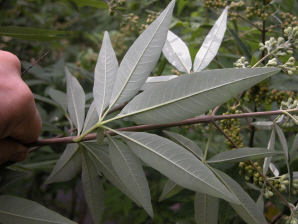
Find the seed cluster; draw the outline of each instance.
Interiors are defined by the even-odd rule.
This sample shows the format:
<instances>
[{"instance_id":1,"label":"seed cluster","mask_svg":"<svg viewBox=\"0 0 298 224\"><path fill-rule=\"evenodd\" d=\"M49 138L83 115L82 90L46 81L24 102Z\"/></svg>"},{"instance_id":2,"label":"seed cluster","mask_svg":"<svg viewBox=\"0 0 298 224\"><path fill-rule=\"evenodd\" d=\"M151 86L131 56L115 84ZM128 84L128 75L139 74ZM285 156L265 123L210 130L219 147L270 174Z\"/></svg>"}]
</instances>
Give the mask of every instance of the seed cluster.
<instances>
[{"instance_id":1,"label":"seed cluster","mask_svg":"<svg viewBox=\"0 0 298 224\"><path fill-rule=\"evenodd\" d=\"M224 119L220 121L221 128L222 128L224 132L228 135L239 148L242 148L243 146L242 138L240 132L240 119L234 118L230 119ZM243 113L239 110L236 110L236 107L232 107L225 113L223 113L223 115L238 114ZM235 148L232 143L228 140L226 138L225 142L226 146L226 151L230 150L235 149Z\"/></svg>"},{"instance_id":2,"label":"seed cluster","mask_svg":"<svg viewBox=\"0 0 298 224\"><path fill-rule=\"evenodd\" d=\"M124 6L126 2L126 0L111 0L109 3L109 13L112 17L114 15L115 11L116 11L118 6Z\"/></svg>"},{"instance_id":3,"label":"seed cluster","mask_svg":"<svg viewBox=\"0 0 298 224\"><path fill-rule=\"evenodd\" d=\"M266 4L268 5L259 4L257 1L254 5L255 6L248 7L250 6L246 7L245 14L245 16L249 19L250 19L254 16L256 16L260 19L258 20L267 20L268 18L271 14L272 13L267 11L270 9L270 5Z\"/></svg>"},{"instance_id":4,"label":"seed cluster","mask_svg":"<svg viewBox=\"0 0 298 224\"><path fill-rule=\"evenodd\" d=\"M296 16L294 16L289 13L280 12L282 13L280 13L281 16L281 20L282 18L283 23L281 27L284 28L290 26L296 26L298 25L298 21Z\"/></svg>"},{"instance_id":5,"label":"seed cluster","mask_svg":"<svg viewBox=\"0 0 298 224\"><path fill-rule=\"evenodd\" d=\"M208 9L212 8L215 9L220 8L224 8L226 7L228 3L227 1L217 0L214 1L210 0L204 0L203 3L203 7Z\"/></svg>"}]
</instances>

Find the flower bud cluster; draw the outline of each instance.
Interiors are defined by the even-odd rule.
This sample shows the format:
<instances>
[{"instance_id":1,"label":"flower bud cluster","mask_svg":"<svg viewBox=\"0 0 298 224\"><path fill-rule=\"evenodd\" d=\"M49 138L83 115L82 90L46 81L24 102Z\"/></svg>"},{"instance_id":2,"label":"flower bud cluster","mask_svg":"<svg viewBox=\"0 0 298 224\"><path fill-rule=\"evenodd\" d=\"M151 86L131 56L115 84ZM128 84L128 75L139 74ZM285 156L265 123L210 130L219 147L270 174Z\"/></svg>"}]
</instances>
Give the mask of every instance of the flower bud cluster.
<instances>
[{"instance_id":1,"label":"flower bud cluster","mask_svg":"<svg viewBox=\"0 0 298 224\"><path fill-rule=\"evenodd\" d=\"M204 0L203 3L203 7L208 9L212 8L214 9L221 8L225 8L227 6L228 2L229 1L217 0Z\"/></svg>"},{"instance_id":2,"label":"flower bud cluster","mask_svg":"<svg viewBox=\"0 0 298 224\"><path fill-rule=\"evenodd\" d=\"M298 66L295 66L295 59L294 57L290 57L287 62L283 65L277 67L283 68L281 69L287 74L291 76L292 75L297 72L298 68Z\"/></svg>"},{"instance_id":3,"label":"flower bud cluster","mask_svg":"<svg viewBox=\"0 0 298 224\"><path fill-rule=\"evenodd\" d=\"M268 5L259 4L257 1L254 5L255 6L247 7L246 8L245 13L246 17L250 19L254 16L256 16L261 20L267 20L268 18L271 14L272 13L267 11L270 9L270 5L266 4Z\"/></svg>"},{"instance_id":4,"label":"flower bud cluster","mask_svg":"<svg viewBox=\"0 0 298 224\"><path fill-rule=\"evenodd\" d=\"M261 104L265 103L267 98L267 94L269 90L269 84L267 83L261 83L252 87L246 92L247 100L248 103L255 102L257 107L261 106Z\"/></svg>"},{"instance_id":5,"label":"flower bud cluster","mask_svg":"<svg viewBox=\"0 0 298 224\"><path fill-rule=\"evenodd\" d=\"M139 28L139 34L140 34L154 21L160 14L160 12L157 13L155 12L151 14L148 14L146 22L146 24L142 24Z\"/></svg>"},{"instance_id":6,"label":"flower bud cluster","mask_svg":"<svg viewBox=\"0 0 298 224\"><path fill-rule=\"evenodd\" d=\"M297 49L298 47L298 26L297 26L293 28L291 27L287 27L284 31L284 35L288 38L288 42L289 42L291 46L289 47L293 47Z\"/></svg>"},{"instance_id":7,"label":"flower bud cluster","mask_svg":"<svg viewBox=\"0 0 298 224\"><path fill-rule=\"evenodd\" d=\"M240 132L240 119L233 118L231 119L224 119L220 121L221 128L222 128L224 132L228 135L239 148L242 148L243 146L242 138ZM225 113L223 113L223 115L238 114L243 113L239 110L236 110L236 107L232 107ZM230 150L235 149L235 148L231 143L231 142L226 139L225 142L227 151Z\"/></svg>"},{"instance_id":8,"label":"flower bud cluster","mask_svg":"<svg viewBox=\"0 0 298 224\"><path fill-rule=\"evenodd\" d=\"M296 217L292 216L286 216L284 219L286 220L285 224L298 224L298 219Z\"/></svg>"},{"instance_id":9,"label":"flower bud cluster","mask_svg":"<svg viewBox=\"0 0 298 224\"><path fill-rule=\"evenodd\" d=\"M116 10L118 6L122 6L125 5L126 1L127 0L111 0L109 3L109 13L112 17L114 15L115 11Z\"/></svg>"},{"instance_id":10,"label":"flower bud cluster","mask_svg":"<svg viewBox=\"0 0 298 224\"><path fill-rule=\"evenodd\" d=\"M233 67L236 68L249 68L250 66L248 60L247 62L245 57L241 57L241 58L237 60L237 61L233 63Z\"/></svg>"},{"instance_id":11,"label":"flower bud cluster","mask_svg":"<svg viewBox=\"0 0 298 224\"><path fill-rule=\"evenodd\" d=\"M254 170L253 166L251 165L249 161L245 161L247 162L240 162L238 166L239 168L239 175L244 175L246 181L255 185L259 187L263 187L264 183L264 179L263 178L258 172ZM254 164L261 172L262 170L262 169L258 162L255 162ZM267 190L270 191L271 189L271 188L269 185ZM268 192L268 194L272 194L270 193Z\"/></svg>"},{"instance_id":12,"label":"flower bud cluster","mask_svg":"<svg viewBox=\"0 0 298 224\"><path fill-rule=\"evenodd\" d=\"M290 26L296 26L298 25L298 21L296 16L291 15L288 11L288 13L281 12L280 15L283 22L282 27L283 28Z\"/></svg>"}]
</instances>

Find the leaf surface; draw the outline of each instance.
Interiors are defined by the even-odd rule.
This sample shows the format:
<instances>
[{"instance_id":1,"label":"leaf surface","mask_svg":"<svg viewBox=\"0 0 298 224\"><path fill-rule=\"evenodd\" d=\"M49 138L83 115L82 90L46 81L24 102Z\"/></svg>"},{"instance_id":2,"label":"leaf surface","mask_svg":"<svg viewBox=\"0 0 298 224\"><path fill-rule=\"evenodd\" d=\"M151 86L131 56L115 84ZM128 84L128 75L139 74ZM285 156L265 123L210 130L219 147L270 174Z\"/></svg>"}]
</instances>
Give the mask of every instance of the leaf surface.
<instances>
[{"instance_id":1,"label":"leaf surface","mask_svg":"<svg viewBox=\"0 0 298 224\"><path fill-rule=\"evenodd\" d=\"M148 77L145 83L141 88L140 90L144 91L145 90L150 88L153 87L158 84L178 77L177 75L166 75L164 76L156 76Z\"/></svg>"},{"instance_id":2,"label":"leaf surface","mask_svg":"<svg viewBox=\"0 0 298 224\"><path fill-rule=\"evenodd\" d=\"M182 187L195 191L209 194L213 196L222 198L225 200L238 203L235 197L217 178L202 162L191 153L175 143L165 138L153 134L130 132L117 132L114 130L112 131L123 137L126 143L128 144L135 154L151 167L157 170Z\"/></svg>"},{"instance_id":3,"label":"leaf surface","mask_svg":"<svg viewBox=\"0 0 298 224\"><path fill-rule=\"evenodd\" d=\"M202 151L194 142L187 138L179 134L172 132L167 131L163 131L171 140L180 145L189 151L202 160L204 156Z\"/></svg>"},{"instance_id":4,"label":"leaf surface","mask_svg":"<svg viewBox=\"0 0 298 224\"><path fill-rule=\"evenodd\" d=\"M298 147L298 134L296 134L293 145L292 146L290 155L290 159L293 160L296 154Z\"/></svg>"},{"instance_id":5,"label":"leaf surface","mask_svg":"<svg viewBox=\"0 0 298 224\"><path fill-rule=\"evenodd\" d=\"M180 186L174 182L169 179L166 184L161 195L159 199L159 201L162 201L170 197L171 197L176 194L183 190L184 188Z\"/></svg>"},{"instance_id":6,"label":"leaf surface","mask_svg":"<svg viewBox=\"0 0 298 224\"><path fill-rule=\"evenodd\" d=\"M225 162L232 163L245 161L263 158L280 154L282 154L282 152L273 150L269 150L264 148L238 148L240 149L236 149L223 152L216 155L207 161L209 163L221 163Z\"/></svg>"},{"instance_id":7,"label":"leaf surface","mask_svg":"<svg viewBox=\"0 0 298 224\"><path fill-rule=\"evenodd\" d=\"M82 155L81 151L76 143L72 143L74 144L67 144L66 148L56 164L49 177L47 178L46 183L60 182L64 182L70 180L76 176L81 169L81 163Z\"/></svg>"},{"instance_id":8,"label":"leaf surface","mask_svg":"<svg viewBox=\"0 0 298 224\"><path fill-rule=\"evenodd\" d=\"M240 93L254 85L278 72L279 68L254 68L252 69L225 69L211 70L184 75L160 84L143 92L137 96L130 102L126 105L117 117L117 119L128 116L134 121L138 123L153 124L169 123L178 121L197 116L227 101L231 98L236 96Z\"/></svg>"},{"instance_id":9,"label":"leaf surface","mask_svg":"<svg viewBox=\"0 0 298 224\"><path fill-rule=\"evenodd\" d=\"M259 122L255 122L251 123L253 126L259 129L264 130L271 130L273 127L273 122L271 121L257 121Z\"/></svg>"},{"instance_id":10,"label":"leaf surface","mask_svg":"<svg viewBox=\"0 0 298 224\"><path fill-rule=\"evenodd\" d=\"M0 201L4 202L6 203L0 203L0 219L3 224L9 223L14 224L18 223L23 224L74 224L76 223L66 218L55 212L50 210L43 206L33 201L13 196L5 195L0 195Z\"/></svg>"},{"instance_id":11,"label":"leaf surface","mask_svg":"<svg viewBox=\"0 0 298 224\"><path fill-rule=\"evenodd\" d=\"M172 13L175 3L175 1L173 0L154 22L148 26L148 27L139 37L133 44L128 51L124 57L119 67L114 87L113 88L111 99L109 105L110 108L115 107L122 104L126 102L134 96L139 90L143 85L158 61L160 55L165 42L168 30L170 25Z\"/></svg>"},{"instance_id":12,"label":"leaf surface","mask_svg":"<svg viewBox=\"0 0 298 224\"><path fill-rule=\"evenodd\" d=\"M194 200L195 216L196 224L217 224L218 222L219 201L219 199L206 194L200 193L197 192Z\"/></svg>"},{"instance_id":13,"label":"leaf surface","mask_svg":"<svg viewBox=\"0 0 298 224\"><path fill-rule=\"evenodd\" d=\"M273 127L271 134L270 139L268 143L268 147L266 147L270 150L273 150L274 149L275 141L275 130ZM264 160L263 169L263 173L265 176L268 170L270 162L271 164L272 157L267 157Z\"/></svg>"},{"instance_id":14,"label":"leaf surface","mask_svg":"<svg viewBox=\"0 0 298 224\"><path fill-rule=\"evenodd\" d=\"M238 214L246 223L253 224L267 224L267 222L265 219L263 214L257 205L252 199L242 188L239 184L226 174L214 168L211 169L219 176L223 182L240 201L241 205L237 205L233 203L229 203Z\"/></svg>"},{"instance_id":15,"label":"leaf surface","mask_svg":"<svg viewBox=\"0 0 298 224\"><path fill-rule=\"evenodd\" d=\"M109 155L105 153L100 150L97 144L91 143L82 143L85 147L85 148L89 150L90 155L92 155L94 159L95 164L107 179L115 186L126 195L139 206L140 206L140 204L133 196L119 178L113 166Z\"/></svg>"},{"instance_id":16,"label":"leaf surface","mask_svg":"<svg viewBox=\"0 0 298 224\"><path fill-rule=\"evenodd\" d=\"M224 10L221 15L217 20L207 36L204 41L202 45L195 58L193 69L196 72L200 71L207 67L216 55L220 46L226 30L227 23L228 5Z\"/></svg>"},{"instance_id":17,"label":"leaf surface","mask_svg":"<svg viewBox=\"0 0 298 224\"><path fill-rule=\"evenodd\" d=\"M82 132L84 132L88 130L92 127L98 122L99 118L98 114L97 113L95 101L93 101L90 106L84 123L84 127Z\"/></svg>"},{"instance_id":18,"label":"leaf surface","mask_svg":"<svg viewBox=\"0 0 298 224\"><path fill-rule=\"evenodd\" d=\"M53 100L59 104L65 113L67 113L67 96L64 92L57 90L51 88L49 91L49 95Z\"/></svg>"},{"instance_id":19,"label":"leaf surface","mask_svg":"<svg viewBox=\"0 0 298 224\"><path fill-rule=\"evenodd\" d=\"M94 224L100 224L101 219L104 211L104 191L102 182L99 176L91 158L90 159L86 151L84 151L82 157L82 183L85 196L88 206L91 212L93 218Z\"/></svg>"},{"instance_id":20,"label":"leaf surface","mask_svg":"<svg viewBox=\"0 0 298 224\"><path fill-rule=\"evenodd\" d=\"M66 77L67 83L67 99L69 115L72 121L77 128L78 135L79 133L80 135L83 126L85 114L85 95L84 91L82 87L76 78L71 75L67 68L65 68Z\"/></svg>"},{"instance_id":21,"label":"leaf surface","mask_svg":"<svg viewBox=\"0 0 298 224\"><path fill-rule=\"evenodd\" d=\"M179 71L183 72L190 73L190 72L192 65L190 53L188 48L186 44L175 34L171 31L169 30L168 32L166 41L162 51L164 55L171 64L176 67Z\"/></svg>"},{"instance_id":22,"label":"leaf surface","mask_svg":"<svg viewBox=\"0 0 298 224\"><path fill-rule=\"evenodd\" d=\"M153 211L151 203L151 199L150 192L147 180L140 161L137 156L133 153L129 147L120 141L108 136L109 142L109 150L112 163L115 170L121 180L133 196L139 201L142 206L151 217L153 217Z\"/></svg>"},{"instance_id":23,"label":"leaf surface","mask_svg":"<svg viewBox=\"0 0 298 224\"><path fill-rule=\"evenodd\" d=\"M107 31L105 31L101 49L99 53L95 69L94 80L93 94L98 116L101 117L104 110L109 104L111 98L113 86L114 85L118 69L118 62Z\"/></svg>"}]
</instances>

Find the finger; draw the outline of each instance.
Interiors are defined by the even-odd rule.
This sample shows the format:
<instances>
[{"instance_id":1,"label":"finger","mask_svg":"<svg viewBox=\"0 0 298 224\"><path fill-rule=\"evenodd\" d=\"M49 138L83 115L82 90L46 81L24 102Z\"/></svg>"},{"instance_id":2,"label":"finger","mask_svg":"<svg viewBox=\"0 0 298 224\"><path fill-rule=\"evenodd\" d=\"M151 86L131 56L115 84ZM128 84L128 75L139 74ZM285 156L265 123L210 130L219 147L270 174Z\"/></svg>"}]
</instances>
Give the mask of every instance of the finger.
<instances>
[{"instance_id":1,"label":"finger","mask_svg":"<svg viewBox=\"0 0 298 224\"><path fill-rule=\"evenodd\" d=\"M17 56L11 53L6 51L0 50L0 60L1 58L0 69L2 71L10 71L8 72L0 73L0 76L20 76L21 72L21 65L20 61Z\"/></svg>"},{"instance_id":2,"label":"finger","mask_svg":"<svg viewBox=\"0 0 298 224\"><path fill-rule=\"evenodd\" d=\"M21 161L27 158L28 154L28 149L22 144L15 140L10 138L8 138L0 140L0 164L2 164L7 161Z\"/></svg>"}]
</instances>

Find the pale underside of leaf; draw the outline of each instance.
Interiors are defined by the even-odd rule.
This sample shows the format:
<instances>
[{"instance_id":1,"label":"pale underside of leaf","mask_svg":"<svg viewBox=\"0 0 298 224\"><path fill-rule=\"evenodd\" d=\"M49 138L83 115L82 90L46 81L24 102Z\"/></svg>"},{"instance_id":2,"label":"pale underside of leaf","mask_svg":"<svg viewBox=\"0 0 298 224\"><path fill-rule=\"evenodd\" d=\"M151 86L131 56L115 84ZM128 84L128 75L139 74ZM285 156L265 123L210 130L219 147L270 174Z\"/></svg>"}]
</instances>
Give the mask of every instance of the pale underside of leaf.
<instances>
[{"instance_id":1,"label":"pale underside of leaf","mask_svg":"<svg viewBox=\"0 0 298 224\"><path fill-rule=\"evenodd\" d=\"M167 131L163 131L171 140L180 145L189 151L202 160L204 156L202 151L194 142L187 138L179 134L172 132Z\"/></svg>"},{"instance_id":2,"label":"pale underside of leaf","mask_svg":"<svg viewBox=\"0 0 298 224\"><path fill-rule=\"evenodd\" d=\"M271 156L277 155L283 153L281 151L269 150L265 148L238 148L240 149L236 149L223 152L216 155L207 161L209 163L220 163L224 162L231 163L246 161L251 160L258 159Z\"/></svg>"},{"instance_id":3,"label":"pale underside of leaf","mask_svg":"<svg viewBox=\"0 0 298 224\"><path fill-rule=\"evenodd\" d=\"M242 205L237 205L233 203L229 203L238 214L246 223L253 224L267 224L267 222L263 214L257 205L252 199L242 188L239 184L226 174L214 168L211 169L219 176L223 182L230 190L240 201Z\"/></svg>"},{"instance_id":4,"label":"pale underside of leaf","mask_svg":"<svg viewBox=\"0 0 298 224\"><path fill-rule=\"evenodd\" d=\"M148 77L145 83L140 89L142 91L143 91L150 88L155 86L156 85L161 83L178 77L177 75L166 75L164 76L158 76Z\"/></svg>"},{"instance_id":5,"label":"pale underside of leaf","mask_svg":"<svg viewBox=\"0 0 298 224\"><path fill-rule=\"evenodd\" d=\"M91 212L93 218L94 224L100 224L101 219L104 211L104 191L102 182L93 163L93 162L86 152L83 152L82 161L82 183L86 200L89 208Z\"/></svg>"},{"instance_id":6,"label":"pale underside of leaf","mask_svg":"<svg viewBox=\"0 0 298 224\"><path fill-rule=\"evenodd\" d=\"M113 85L114 85L117 73L118 67L118 62L114 51L107 31L104 34L101 50L100 50L97 62L95 69L94 80L93 94L98 116L101 117L104 110L108 105L112 94Z\"/></svg>"},{"instance_id":7,"label":"pale underside of leaf","mask_svg":"<svg viewBox=\"0 0 298 224\"><path fill-rule=\"evenodd\" d=\"M252 125L259 129L264 130L271 130L273 127L273 122L271 121L257 121L259 122L255 122L251 123Z\"/></svg>"},{"instance_id":8,"label":"pale underside of leaf","mask_svg":"<svg viewBox=\"0 0 298 224\"><path fill-rule=\"evenodd\" d=\"M279 176L279 172L275 165L272 163L270 163L269 166L270 169L276 178L277 177Z\"/></svg>"},{"instance_id":9,"label":"pale underside of leaf","mask_svg":"<svg viewBox=\"0 0 298 224\"><path fill-rule=\"evenodd\" d=\"M200 193L197 192L195 196L194 206L195 210L195 216L196 224L216 224L219 222L218 221L219 199L206 194Z\"/></svg>"},{"instance_id":10,"label":"pale underside of leaf","mask_svg":"<svg viewBox=\"0 0 298 224\"><path fill-rule=\"evenodd\" d=\"M187 46L179 37L169 30L168 32L166 41L162 51L164 55L171 64L176 67L179 71L189 73L192 66L191 58L189 50Z\"/></svg>"},{"instance_id":11,"label":"pale underside of leaf","mask_svg":"<svg viewBox=\"0 0 298 224\"><path fill-rule=\"evenodd\" d=\"M89 150L90 155L92 155L94 159L95 165L99 167L99 169L108 180L121 191L126 195L139 206L141 207L140 203L134 197L129 191L119 178L113 166L110 158L108 154L105 153L100 150L97 144L93 143L82 143L85 147L85 148Z\"/></svg>"},{"instance_id":12,"label":"pale underside of leaf","mask_svg":"<svg viewBox=\"0 0 298 224\"><path fill-rule=\"evenodd\" d=\"M95 101L93 101L90 106L84 123L83 133L88 130L92 127L98 122L99 118L98 113L97 115L96 105Z\"/></svg>"},{"instance_id":13,"label":"pale underside of leaf","mask_svg":"<svg viewBox=\"0 0 298 224\"><path fill-rule=\"evenodd\" d=\"M180 186L174 182L169 179L166 184L161 195L159 199L159 201L162 201L168 198L173 196L173 195L177 194L184 189L184 188Z\"/></svg>"},{"instance_id":14,"label":"pale underside of leaf","mask_svg":"<svg viewBox=\"0 0 298 224\"><path fill-rule=\"evenodd\" d=\"M151 199L150 192L147 180L144 172L142 168L141 163L138 158L133 153L130 148L120 141L113 138L109 136L109 150L112 163L115 170L121 180L133 196L139 201L142 206L151 217L153 217L153 211L151 203Z\"/></svg>"},{"instance_id":15,"label":"pale underside of leaf","mask_svg":"<svg viewBox=\"0 0 298 224\"><path fill-rule=\"evenodd\" d=\"M49 96L60 105L64 112L67 113L67 96L64 92L57 90L51 88L49 91Z\"/></svg>"},{"instance_id":16,"label":"pale underside of leaf","mask_svg":"<svg viewBox=\"0 0 298 224\"><path fill-rule=\"evenodd\" d=\"M191 190L204 193L230 201L238 203L237 199L231 193L203 163L192 154L186 150L184 148L169 140L156 135L146 133L124 132L116 132L114 129L113 131L122 136L127 144L128 144L135 154L151 167L157 170L179 185Z\"/></svg>"},{"instance_id":17,"label":"pale underside of leaf","mask_svg":"<svg viewBox=\"0 0 298 224\"><path fill-rule=\"evenodd\" d=\"M175 1L173 0L154 22L145 30L133 44L128 51L124 57L119 67L114 87L113 88L111 99L109 104L109 108L115 107L126 102L134 96L140 89L143 85L158 61L160 55L165 42L169 26L171 21L171 17Z\"/></svg>"},{"instance_id":18,"label":"pale underside of leaf","mask_svg":"<svg viewBox=\"0 0 298 224\"><path fill-rule=\"evenodd\" d=\"M83 126L85 114L85 95L84 91L82 87L76 78L71 75L67 68L65 68L65 70L67 81L67 98L69 117L70 115L71 120L77 128L78 135L79 133L80 135Z\"/></svg>"},{"instance_id":19,"label":"pale underside of leaf","mask_svg":"<svg viewBox=\"0 0 298 224\"><path fill-rule=\"evenodd\" d=\"M70 180L76 176L81 169L81 163L82 155L81 151L76 143L72 143L74 144L67 144L66 148L56 164L49 177L47 178L46 183L59 182L64 182Z\"/></svg>"},{"instance_id":20,"label":"pale underside of leaf","mask_svg":"<svg viewBox=\"0 0 298 224\"><path fill-rule=\"evenodd\" d=\"M266 147L270 150L273 150L274 149L275 141L275 130L273 127L272 131L268 145L268 147ZM268 170L270 162L271 164L272 157L267 157L264 160L263 169L263 173L265 176Z\"/></svg>"},{"instance_id":21,"label":"pale underside of leaf","mask_svg":"<svg viewBox=\"0 0 298 224\"><path fill-rule=\"evenodd\" d=\"M5 195L0 195L0 201L5 202L0 204L0 222L4 224L8 223L15 224L19 223L20 224L74 224L76 223L66 218L55 212L50 210L43 206L33 201L13 196Z\"/></svg>"},{"instance_id":22,"label":"pale underside of leaf","mask_svg":"<svg viewBox=\"0 0 298 224\"><path fill-rule=\"evenodd\" d=\"M208 66L213 59L216 55L220 46L226 30L227 23L228 5L224 10L221 15L215 23L214 25L205 39L201 47L196 56L194 63L194 69L192 69L196 72L203 70L206 66Z\"/></svg>"},{"instance_id":23,"label":"pale underside of leaf","mask_svg":"<svg viewBox=\"0 0 298 224\"><path fill-rule=\"evenodd\" d=\"M256 68L252 69L223 69L206 71L184 75L160 84L143 92L137 96L127 105L123 109L117 117L119 118L129 116L134 121L138 123L152 124L167 123L175 122L196 116L205 112L225 102L231 98L236 96L240 93L254 85L278 72L279 68Z\"/></svg>"}]
</instances>

